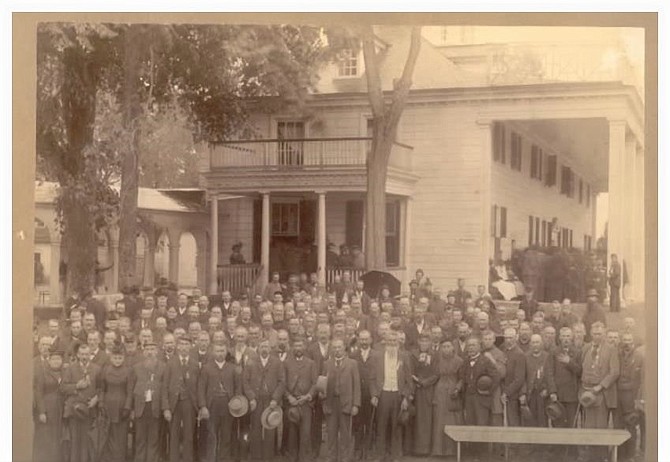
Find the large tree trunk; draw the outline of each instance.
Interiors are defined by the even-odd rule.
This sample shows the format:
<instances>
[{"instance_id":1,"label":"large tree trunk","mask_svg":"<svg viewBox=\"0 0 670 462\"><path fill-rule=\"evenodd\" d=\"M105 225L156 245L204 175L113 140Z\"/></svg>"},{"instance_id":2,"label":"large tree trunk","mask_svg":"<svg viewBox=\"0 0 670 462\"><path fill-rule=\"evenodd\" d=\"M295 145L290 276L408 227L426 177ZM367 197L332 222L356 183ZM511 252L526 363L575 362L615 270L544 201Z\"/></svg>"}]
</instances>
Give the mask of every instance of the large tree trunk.
<instances>
[{"instance_id":1,"label":"large tree trunk","mask_svg":"<svg viewBox=\"0 0 670 462\"><path fill-rule=\"evenodd\" d=\"M368 270L384 270L386 266L386 196L385 190L388 162L393 144L393 138L385 137L381 128L384 123L383 119L374 121L374 132L380 131L381 135L373 135L373 145L367 163L366 225L365 248L366 266Z\"/></svg>"},{"instance_id":2,"label":"large tree trunk","mask_svg":"<svg viewBox=\"0 0 670 462\"><path fill-rule=\"evenodd\" d=\"M85 49L73 47L64 52L63 67L65 75L62 85L64 119L67 132L67 150L63 169L59 175L59 183L62 190L59 198L63 232L63 243L67 253L66 294L76 292L82 295L91 290L94 284L97 250L97 240L94 219L90 212L91 195L79 178L87 173L84 151L90 144L93 138L96 108L96 97L98 76L93 69Z\"/></svg>"},{"instance_id":3,"label":"large tree trunk","mask_svg":"<svg viewBox=\"0 0 670 462\"><path fill-rule=\"evenodd\" d=\"M127 135L126 149L121 164L121 177L119 227L119 268L113 269L119 272L119 284L121 288L132 285L137 283L136 266L137 207L138 193L138 154L139 134L138 117L141 110L139 96L139 75L140 63L139 42L141 25L130 25L126 31L125 41L123 106L124 124Z\"/></svg>"}]
</instances>

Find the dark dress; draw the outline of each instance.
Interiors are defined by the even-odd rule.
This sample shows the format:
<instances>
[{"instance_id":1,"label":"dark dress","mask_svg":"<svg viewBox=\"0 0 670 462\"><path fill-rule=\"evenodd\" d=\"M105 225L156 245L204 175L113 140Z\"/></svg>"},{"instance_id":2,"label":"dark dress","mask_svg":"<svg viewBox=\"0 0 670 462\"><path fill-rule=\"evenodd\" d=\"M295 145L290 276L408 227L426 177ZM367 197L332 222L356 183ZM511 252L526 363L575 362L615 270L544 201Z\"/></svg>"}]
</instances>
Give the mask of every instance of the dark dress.
<instances>
[{"instance_id":1,"label":"dark dress","mask_svg":"<svg viewBox=\"0 0 670 462\"><path fill-rule=\"evenodd\" d=\"M110 365L104 369L100 377L103 394L102 399L102 404L109 419L109 428L108 437L103 452L103 462L124 462L126 458L127 441L129 421L123 418L123 408L129 408L130 404L128 389L128 382L130 371L129 367L124 364L118 367Z\"/></svg>"},{"instance_id":2,"label":"dark dress","mask_svg":"<svg viewBox=\"0 0 670 462\"><path fill-rule=\"evenodd\" d=\"M431 352L422 353L417 350L412 353L412 370L414 374L418 379L416 383L414 404L416 408L416 414L413 427L414 431L412 452L417 455L430 455L431 447L433 408L434 388L438 378L436 364L436 359Z\"/></svg>"},{"instance_id":3,"label":"dark dress","mask_svg":"<svg viewBox=\"0 0 670 462\"><path fill-rule=\"evenodd\" d=\"M445 436L444 429L445 425L463 425L463 421L462 404L460 396L454 399L451 396L452 391L459 387L459 381L458 372L463 362L462 358L455 353L452 357L446 357L441 355L437 366L438 372L438 380L435 386L433 404L433 424L432 455L437 456L456 455L456 442L446 435Z\"/></svg>"},{"instance_id":4,"label":"dark dress","mask_svg":"<svg viewBox=\"0 0 670 462\"><path fill-rule=\"evenodd\" d=\"M61 373L45 368L40 370L35 376L35 400L37 415L46 414L47 422L43 424L36 420L35 424L34 445L34 462L61 462L62 451L61 447L63 423L62 419L64 402L64 397L59 388L61 380Z\"/></svg>"}]
</instances>

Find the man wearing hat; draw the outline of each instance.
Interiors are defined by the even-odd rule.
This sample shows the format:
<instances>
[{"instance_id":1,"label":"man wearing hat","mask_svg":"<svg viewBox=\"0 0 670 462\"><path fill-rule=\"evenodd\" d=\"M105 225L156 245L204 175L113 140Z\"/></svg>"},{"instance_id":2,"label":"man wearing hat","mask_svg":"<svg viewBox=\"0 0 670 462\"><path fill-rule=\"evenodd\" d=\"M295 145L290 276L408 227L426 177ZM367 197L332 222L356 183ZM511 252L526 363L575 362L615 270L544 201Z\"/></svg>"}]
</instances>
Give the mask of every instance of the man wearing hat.
<instances>
[{"instance_id":1,"label":"man wearing hat","mask_svg":"<svg viewBox=\"0 0 670 462\"><path fill-rule=\"evenodd\" d=\"M198 402L199 410L198 419L207 421L207 437L204 451L202 445L198 449L200 454L205 454L204 462L228 461L232 460L231 447L233 423L233 417L229 409L229 400L239 392L240 386L233 361L229 360L228 349L226 343L218 343L213 345L212 356L206 364L202 367L198 383Z\"/></svg>"},{"instance_id":2,"label":"man wearing hat","mask_svg":"<svg viewBox=\"0 0 670 462\"><path fill-rule=\"evenodd\" d=\"M621 347L619 355L620 363L620 373L617 383L617 407L614 422L616 428L627 429L631 433L632 437L621 445L621 452L622 458L634 457L636 440L636 426L640 416L635 407L635 400L639 396L642 379L644 358L641 352L635 348L635 342L633 334L628 332L623 334L621 338Z\"/></svg>"},{"instance_id":3,"label":"man wearing hat","mask_svg":"<svg viewBox=\"0 0 670 462\"><path fill-rule=\"evenodd\" d=\"M547 364L547 379L550 402L559 403L565 412L561 419L552 419L552 426L557 427L573 427L578 401L579 380L582 370L581 351L574 346L572 330L568 327L562 327L559 333L559 347L549 356Z\"/></svg>"},{"instance_id":4,"label":"man wearing hat","mask_svg":"<svg viewBox=\"0 0 670 462\"><path fill-rule=\"evenodd\" d=\"M180 336L177 340L176 353L166 362L166 375L163 392L167 398L168 408L166 413L168 417L170 438L169 453L170 462L193 462L194 458L193 451L194 447L193 440L195 431L198 408L197 398L199 367L197 361L190 358L191 340L186 336Z\"/></svg>"},{"instance_id":5,"label":"man wearing hat","mask_svg":"<svg viewBox=\"0 0 670 462\"><path fill-rule=\"evenodd\" d=\"M98 401L100 367L90 362L91 356L90 346L82 342L77 348L75 352L77 360L64 370L60 388L61 392L66 396L63 417L69 430L70 440L69 461L74 462L86 462L93 461L91 454L92 450L88 433L91 426Z\"/></svg>"},{"instance_id":6,"label":"man wearing hat","mask_svg":"<svg viewBox=\"0 0 670 462\"><path fill-rule=\"evenodd\" d=\"M249 401L251 416L250 434L249 438L252 443L250 447L250 460L269 461L277 455L276 429L263 428L261 419L266 410L280 409L281 399L285 390L285 380L283 365L277 356L271 354L271 347L268 339L262 339L258 346L259 357L245 367L243 373L243 392Z\"/></svg>"},{"instance_id":7,"label":"man wearing hat","mask_svg":"<svg viewBox=\"0 0 670 462\"><path fill-rule=\"evenodd\" d=\"M307 462L311 457L312 405L318 373L315 362L305 355L305 342L303 337L296 337L293 341L291 353L285 362L286 387L285 396L288 403L287 411L289 423L288 428L288 446L287 450L290 462Z\"/></svg>"},{"instance_id":8,"label":"man wearing hat","mask_svg":"<svg viewBox=\"0 0 670 462\"><path fill-rule=\"evenodd\" d=\"M159 457L159 427L161 416L168 418L169 414L167 397L163 392L165 376L165 364L158 360L158 348L156 342L149 341L144 344L143 353L144 359L134 366L129 381L129 390L132 390L132 404L129 399L129 404L134 412L135 426L135 462L157 462Z\"/></svg>"},{"instance_id":9,"label":"man wearing hat","mask_svg":"<svg viewBox=\"0 0 670 462\"><path fill-rule=\"evenodd\" d=\"M598 293L596 289L589 289L587 293L587 300L586 311L582 319L582 323L584 324L586 331L585 342L587 343L591 341L591 326L596 322L600 322L605 326L607 325L605 312L599 302Z\"/></svg>"},{"instance_id":10,"label":"man wearing hat","mask_svg":"<svg viewBox=\"0 0 670 462\"><path fill-rule=\"evenodd\" d=\"M323 412L327 420L328 448L328 461L333 462L349 462L353 460L352 420L358 413L361 401L360 378L357 361L346 357L345 346L342 338L336 338L331 341L332 355L324 364L324 373L327 378L327 384L325 396L323 402Z\"/></svg>"}]
</instances>

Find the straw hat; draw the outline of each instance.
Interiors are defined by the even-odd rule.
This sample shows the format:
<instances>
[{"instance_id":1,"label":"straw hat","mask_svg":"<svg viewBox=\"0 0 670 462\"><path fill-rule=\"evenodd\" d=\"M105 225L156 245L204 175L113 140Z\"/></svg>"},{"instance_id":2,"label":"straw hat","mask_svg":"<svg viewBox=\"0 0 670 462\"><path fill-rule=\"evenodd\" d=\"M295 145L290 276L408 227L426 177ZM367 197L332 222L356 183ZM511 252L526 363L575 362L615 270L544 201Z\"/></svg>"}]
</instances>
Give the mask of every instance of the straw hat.
<instances>
[{"instance_id":1,"label":"straw hat","mask_svg":"<svg viewBox=\"0 0 670 462\"><path fill-rule=\"evenodd\" d=\"M282 423L283 417L283 412L281 407L277 406L273 408L269 407L265 409L261 415L261 423L264 429L271 430L276 428Z\"/></svg>"},{"instance_id":2,"label":"straw hat","mask_svg":"<svg viewBox=\"0 0 670 462\"><path fill-rule=\"evenodd\" d=\"M493 380L490 376L486 375L482 375L477 379L476 384L477 393L481 395L490 395L493 384Z\"/></svg>"},{"instance_id":3,"label":"straw hat","mask_svg":"<svg viewBox=\"0 0 670 462\"><path fill-rule=\"evenodd\" d=\"M327 385L327 376L320 375L322 376L318 376L315 387L316 391L322 393L326 393Z\"/></svg>"},{"instance_id":4,"label":"straw hat","mask_svg":"<svg viewBox=\"0 0 670 462\"><path fill-rule=\"evenodd\" d=\"M556 401L551 403L547 405L545 409L548 417L553 421L559 421L564 419L566 411L564 406L560 402Z\"/></svg>"},{"instance_id":5,"label":"straw hat","mask_svg":"<svg viewBox=\"0 0 670 462\"><path fill-rule=\"evenodd\" d=\"M238 418L243 416L248 413L249 405L248 399L242 395L234 395L229 401L228 405L230 414L234 417Z\"/></svg>"}]
</instances>

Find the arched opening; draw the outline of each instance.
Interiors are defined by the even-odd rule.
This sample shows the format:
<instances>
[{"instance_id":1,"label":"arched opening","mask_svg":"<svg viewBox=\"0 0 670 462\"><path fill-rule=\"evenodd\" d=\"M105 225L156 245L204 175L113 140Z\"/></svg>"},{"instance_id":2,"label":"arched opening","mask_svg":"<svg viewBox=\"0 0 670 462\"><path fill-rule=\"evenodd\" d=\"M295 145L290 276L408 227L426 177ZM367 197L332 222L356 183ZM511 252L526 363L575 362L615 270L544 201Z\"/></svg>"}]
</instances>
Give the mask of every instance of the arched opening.
<instances>
[{"instance_id":1,"label":"arched opening","mask_svg":"<svg viewBox=\"0 0 670 462\"><path fill-rule=\"evenodd\" d=\"M169 281L169 267L170 261L169 250L170 240L167 231L164 230L160 235L157 241L156 246L154 264L155 280L159 281L163 278Z\"/></svg>"},{"instance_id":2,"label":"arched opening","mask_svg":"<svg viewBox=\"0 0 670 462\"><path fill-rule=\"evenodd\" d=\"M197 252L197 245L196 240L192 233L188 232L185 232L181 234L179 242L179 260L178 283L179 287L193 287L197 286L197 264L196 260Z\"/></svg>"}]
</instances>

